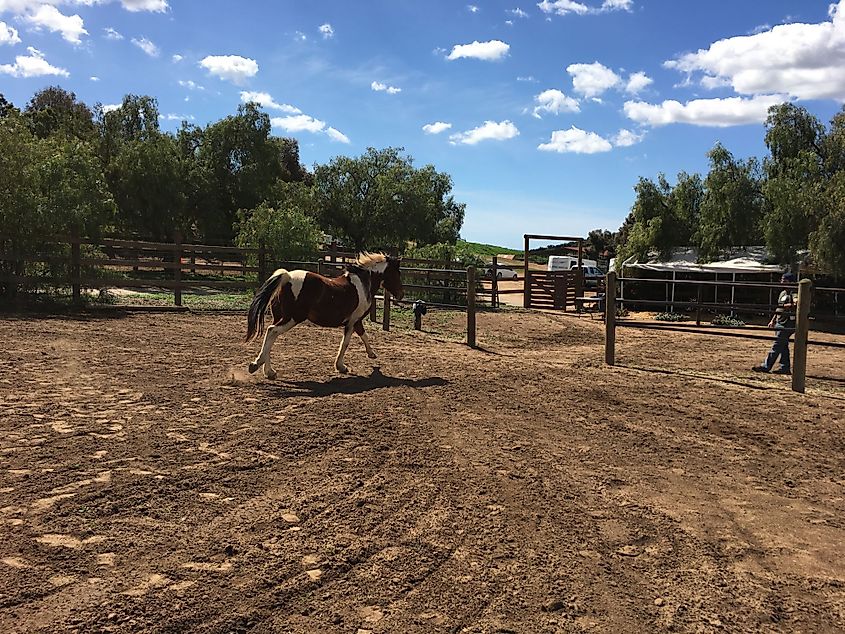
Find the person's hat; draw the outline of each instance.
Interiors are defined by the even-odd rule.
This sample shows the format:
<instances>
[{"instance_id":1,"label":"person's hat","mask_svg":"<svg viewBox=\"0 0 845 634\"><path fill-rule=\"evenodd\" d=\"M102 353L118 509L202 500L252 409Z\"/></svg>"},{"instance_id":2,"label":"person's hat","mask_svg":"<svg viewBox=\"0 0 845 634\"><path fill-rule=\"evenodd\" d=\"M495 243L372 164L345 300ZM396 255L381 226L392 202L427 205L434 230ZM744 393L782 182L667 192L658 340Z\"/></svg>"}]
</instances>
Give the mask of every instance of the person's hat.
<instances>
[{"instance_id":1,"label":"person's hat","mask_svg":"<svg viewBox=\"0 0 845 634\"><path fill-rule=\"evenodd\" d=\"M790 272L784 272L781 279L782 282L792 283L796 283L797 278L795 274Z\"/></svg>"}]
</instances>

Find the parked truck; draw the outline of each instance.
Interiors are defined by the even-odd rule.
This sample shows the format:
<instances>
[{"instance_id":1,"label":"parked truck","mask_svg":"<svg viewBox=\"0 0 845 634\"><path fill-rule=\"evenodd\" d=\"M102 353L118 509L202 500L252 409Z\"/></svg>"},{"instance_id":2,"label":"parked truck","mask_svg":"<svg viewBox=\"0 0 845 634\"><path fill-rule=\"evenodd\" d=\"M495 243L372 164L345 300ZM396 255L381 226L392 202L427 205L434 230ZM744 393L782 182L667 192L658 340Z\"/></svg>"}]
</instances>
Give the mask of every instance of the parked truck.
<instances>
[{"instance_id":1,"label":"parked truck","mask_svg":"<svg viewBox=\"0 0 845 634\"><path fill-rule=\"evenodd\" d=\"M554 255L548 257L547 271L568 271L577 268L578 264L578 258L571 256L562 256ZM582 259L582 266L587 267L592 267L597 268L597 263L595 260L587 259Z\"/></svg>"}]
</instances>

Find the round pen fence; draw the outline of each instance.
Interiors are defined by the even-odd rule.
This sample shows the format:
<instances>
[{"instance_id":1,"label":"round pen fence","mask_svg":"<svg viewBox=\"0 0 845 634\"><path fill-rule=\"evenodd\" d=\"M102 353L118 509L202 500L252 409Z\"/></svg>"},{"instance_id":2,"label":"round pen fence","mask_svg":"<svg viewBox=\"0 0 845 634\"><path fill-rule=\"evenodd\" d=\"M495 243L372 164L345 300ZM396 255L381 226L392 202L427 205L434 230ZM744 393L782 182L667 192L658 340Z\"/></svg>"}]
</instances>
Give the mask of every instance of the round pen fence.
<instances>
[{"instance_id":1,"label":"round pen fence","mask_svg":"<svg viewBox=\"0 0 845 634\"><path fill-rule=\"evenodd\" d=\"M171 307L183 308L183 293L234 292L248 293L258 288L276 268L301 269L329 276L339 275L345 265L354 262L357 254L333 249L320 252L317 260L303 261L273 260L265 249L172 242L159 242L113 238L87 238L76 236L65 236L46 241L38 251L26 254L0 253L0 282L7 297L46 289L70 291L71 303L79 306L85 290L131 289L135 291L154 291L165 298L172 296ZM383 329L390 329L391 305L412 306L415 301L423 301L428 308L467 312L467 342L475 346L475 312L478 305L494 306L494 290L483 288L473 267L463 268L459 262L417 258L403 258L401 268L406 297L401 303L387 294L377 295L370 312L371 321L377 320L377 304L381 306ZM122 309L159 308L164 306L134 305L130 302L121 305Z\"/></svg>"},{"instance_id":2,"label":"round pen fence","mask_svg":"<svg viewBox=\"0 0 845 634\"><path fill-rule=\"evenodd\" d=\"M736 288L753 289L780 290L786 288L798 290L798 297L792 371L792 390L803 393L805 389L807 348L811 345L822 347L845 349L845 343L809 340L811 306L815 295L829 293L837 297L839 293L845 292L844 288L820 287L814 289L810 280L804 279L798 284L782 284L724 281L678 280L668 280L645 278L619 278L615 272L609 272L606 279L605 344L605 362L609 365L616 365L616 329L620 327L669 332L680 332L712 336L771 341L773 336L748 332L730 332L718 326L702 326L702 310L760 315L774 313L775 304L740 304L703 301L704 289L728 288L733 299ZM638 299L617 296L617 290L625 283L690 285L696 287L696 301L666 301ZM696 326L676 323L653 323L623 318L628 308L635 306L660 306L695 310ZM743 326L752 330L762 331L763 327Z\"/></svg>"}]
</instances>

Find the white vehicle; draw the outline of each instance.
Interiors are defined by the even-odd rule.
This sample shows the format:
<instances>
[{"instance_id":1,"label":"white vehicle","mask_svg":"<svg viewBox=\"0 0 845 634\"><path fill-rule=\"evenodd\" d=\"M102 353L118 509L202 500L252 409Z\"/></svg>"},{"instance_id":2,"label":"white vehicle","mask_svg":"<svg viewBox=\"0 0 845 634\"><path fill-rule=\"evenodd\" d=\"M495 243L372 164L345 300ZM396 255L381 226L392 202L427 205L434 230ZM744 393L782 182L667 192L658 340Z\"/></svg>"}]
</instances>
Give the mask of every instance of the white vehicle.
<instances>
[{"instance_id":1,"label":"white vehicle","mask_svg":"<svg viewBox=\"0 0 845 634\"><path fill-rule=\"evenodd\" d=\"M571 256L549 256L547 268L548 271L568 271L578 267L578 258ZM585 267L597 267L597 263L595 260L587 259L582 259L582 265Z\"/></svg>"},{"instance_id":2,"label":"white vehicle","mask_svg":"<svg viewBox=\"0 0 845 634\"><path fill-rule=\"evenodd\" d=\"M515 279L519 276L515 271L506 267L496 266L496 279ZM492 279L493 271L492 267L488 267L485 271L485 276Z\"/></svg>"}]
</instances>

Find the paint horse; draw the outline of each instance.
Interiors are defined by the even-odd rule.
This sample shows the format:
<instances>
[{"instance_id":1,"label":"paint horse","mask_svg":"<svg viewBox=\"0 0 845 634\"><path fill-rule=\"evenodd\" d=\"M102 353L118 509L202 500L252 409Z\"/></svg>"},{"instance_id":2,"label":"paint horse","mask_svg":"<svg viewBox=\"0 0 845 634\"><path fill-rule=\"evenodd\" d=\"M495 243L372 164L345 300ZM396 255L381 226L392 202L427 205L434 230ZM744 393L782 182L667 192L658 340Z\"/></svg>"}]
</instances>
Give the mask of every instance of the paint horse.
<instances>
[{"instance_id":1,"label":"paint horse","mask_svg":"<svg viewBox=\"0 0 845 634\"><path fill-rule=\"evenodd\" d=\"M332 278L304 270L277 269L257 292L249 309L246 342L258 337L264 329L265 313L269 304L274 324L267 329L260 353L247 369L254 374L263 364L265 377L272 379L277 375L271 364L270 352L276 338L306 320L325 327L344 327L343 337L335 361L337 371L345 374L348 370L344 363L344 357L353 331L359 335L370 358L376 358L365 331L362 321L369 310L377 290L382 286L399 300L404 294L400 274L400 259L381 254L362 253L353 265L347 265L341 276Z\"/></svg>"}]
</instances>

